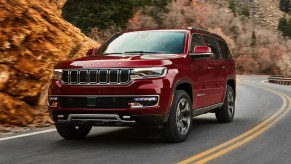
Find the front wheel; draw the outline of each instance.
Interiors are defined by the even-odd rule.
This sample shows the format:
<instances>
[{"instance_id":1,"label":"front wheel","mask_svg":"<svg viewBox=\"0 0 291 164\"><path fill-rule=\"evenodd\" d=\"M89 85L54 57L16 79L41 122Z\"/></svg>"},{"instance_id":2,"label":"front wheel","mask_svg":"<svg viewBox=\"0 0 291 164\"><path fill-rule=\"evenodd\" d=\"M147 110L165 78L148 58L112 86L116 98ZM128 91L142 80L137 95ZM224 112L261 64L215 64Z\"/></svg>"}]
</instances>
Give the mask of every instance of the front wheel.
<instances>
[{"instance_id":1,"label":"front wheel","mask_svg":"<svg viewBox=\"0 0 291 164\"><path fill-rule=\"evenodd\" d=\"M172 106L170 112L170 114L168 122L164 124L163 129L163 134L166 139L171 142L181 142L185 140L188 136L190 132L192 125L192 104L189 96L186 92L181 90L177 90L175 94Z\"/></svg>"},{"instance_id":2,"label":"front wheel","mask_svg":"<svg viewBox=\"0 0 291 164\"><path fill-rule=\"evenodd\" d=\"M233 121L233 119L235 111L235 102L234 91L232 87L228 85L227 84L227 89L225 97L223 106L219 109L218 108L215 112L216 117L218 122L224 123L228 123Z\"/></svg>"},{"instance_id":3,"label":"front wheel","mask_svg":"<svg viewBox=\"0 0 291 164\"><path fill-rule=\"evenodd\" d=\"M75 139L81 139L86 137L90 131L92 127L93 126L87 125L74 125L62 123L57 123L59 124L55 124L57 131L59 134L61 136L66 139L74 140Z\"/></svg>"}]
</instances>

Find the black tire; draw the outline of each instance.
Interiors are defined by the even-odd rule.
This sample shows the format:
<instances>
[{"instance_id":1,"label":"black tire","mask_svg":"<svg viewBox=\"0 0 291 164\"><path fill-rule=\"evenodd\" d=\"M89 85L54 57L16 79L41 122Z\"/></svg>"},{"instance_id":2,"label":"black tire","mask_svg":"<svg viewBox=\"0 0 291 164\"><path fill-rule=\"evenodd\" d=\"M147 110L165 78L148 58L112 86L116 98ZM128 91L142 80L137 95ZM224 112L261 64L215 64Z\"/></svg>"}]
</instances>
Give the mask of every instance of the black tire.
<instances>
[{"instance_id":1,"label":"black tire","mask_svg":"<svg viewBox=\"0 0 291 164\"><path fill-rule=\"evenodd\" d=\"M186 140L190 132L192 125L192 104L189 95L184 91L180 90L176 90L174 97L174 98L170 112L169 118L167 122L163 125L163 135L167 141L174 142L181 142Z\"/></svg>"},{"instance_id":2,"label":"black tire","mask_svg":"<svg viewBox=\"0 0 291 164\"><path fill-rule=\"evenodd\" d=\"M235 110L235 102L234 91L232 87L228 85L227 84L227 89L225 97L223 106L215 111L216 118L218 122L224 123L228 123L233 121Z\"/></svg>"},{"instance_id":3,"label":"black tire","mask_svg":"<svg viewBox=\"0 0 291 164\"><path fill-rule=\"evenodd\" d=\"M57 131L61 137L63 137L65 139L73 140L77 139L81 139L86 137L90 131L92 127L93 126L87 125L76 125L61 123L57 123L59 124L55 124Z\"/></svg>"}]
</instances>

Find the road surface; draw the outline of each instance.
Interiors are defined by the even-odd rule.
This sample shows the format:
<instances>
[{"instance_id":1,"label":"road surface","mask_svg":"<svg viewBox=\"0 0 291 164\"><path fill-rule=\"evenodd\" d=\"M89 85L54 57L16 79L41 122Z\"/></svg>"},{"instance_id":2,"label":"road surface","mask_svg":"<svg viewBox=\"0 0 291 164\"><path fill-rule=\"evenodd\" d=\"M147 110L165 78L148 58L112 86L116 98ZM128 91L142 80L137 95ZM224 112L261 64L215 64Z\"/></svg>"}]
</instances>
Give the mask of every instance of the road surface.
<instances>
[{"instance_id":1,"label":"road surface","mask_svg":"<svg viewBox=\"0 0 291 164\"><path fill-rule=\"evenodd\" d=\"M225 124L217 123L214 114L207 114L194 118L192 130L186 142L176 144L164 142L160 136L158 130L153 128L133 128L111 127L94 127L87 138L83 140L72 141L62 139L55 130L49 130L32 133L27 133L13 137L0 138L0 163L6 164L11 163L50 163L54 164L61 163L66 163L70 164L79 163L85 164L90 163L155 163L202 163L225 164L254 163L259 164L272 163L287 164L291 163L291 116L289 113L291 109L291 87L266 83L267 76L239 76L238 79L236 109L235 117L232 123Z\"/></svg>"}]
</instances>

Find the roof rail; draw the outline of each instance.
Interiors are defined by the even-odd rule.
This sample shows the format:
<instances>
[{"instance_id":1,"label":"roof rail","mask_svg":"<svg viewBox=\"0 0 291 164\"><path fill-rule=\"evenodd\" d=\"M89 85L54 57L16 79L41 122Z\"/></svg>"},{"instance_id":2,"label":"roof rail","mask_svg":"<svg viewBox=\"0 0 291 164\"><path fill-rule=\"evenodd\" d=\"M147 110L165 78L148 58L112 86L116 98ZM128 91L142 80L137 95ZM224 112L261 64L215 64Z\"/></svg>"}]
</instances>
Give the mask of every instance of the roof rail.
<instances>
[{"instance_id":1,"label":"roof rail","mask_svg":"<svg viewBox=\"0 0 291 164\"><path fill-rule=\"evenodd\" d=\"M187 27L188 30L192 30L203 31L209 33L213 35L217 35L215 36L219 37L223 39L221 36L214 33L201 28L195 27Z\"/></svg>"},{"instance_id":2,"label":"roof rail","mask_svg":"<svg viewBox=\"0 0 291 164\"><path fill-rule=\"evenodd\" d=\"M195 27L187 27L187 29L192 30L197 30L201 31L210 32L206 30L201 28Z\"/></svg>"}]
</instances>

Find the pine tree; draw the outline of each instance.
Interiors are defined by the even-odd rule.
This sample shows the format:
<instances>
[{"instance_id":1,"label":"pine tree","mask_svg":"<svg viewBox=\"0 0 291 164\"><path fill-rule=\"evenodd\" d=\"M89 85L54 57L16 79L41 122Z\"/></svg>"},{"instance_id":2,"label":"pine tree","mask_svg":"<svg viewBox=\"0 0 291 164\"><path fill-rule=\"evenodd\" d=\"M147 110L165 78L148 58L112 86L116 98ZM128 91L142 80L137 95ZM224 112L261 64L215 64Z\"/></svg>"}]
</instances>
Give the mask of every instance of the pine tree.
<instances>
[{"instance_id":1,"label":"pine tree","mask_svg":"<svg viewBox=\"0 0 291 164\"><path fill-rule=\"evenodd\" d=\"M290 40L291 38L291 18L289 18L286 30L286 34L289 38Z\"/></svg>"},{"instance_id":2,"label":"pine tree","mask_svg":"<svg viewBox=\"0 0 291 164\"><path fill-rule=\"evenodd\" d=\"M287 37L288 35L288 29L287 31L288 22L287 18L285 16L281 18L280 18L278 26L278 29L284 37Z\"/></svg>"},{"instance_id":3,"label":"pine tree","mask_svg":"<svg viewBox=\"0 0 291 164\"><path fill-rule=\"evenodd\" d=\"M280 10L281 10L285 12L289 12L290 2L290 0L280 0Z\"/></svg>"},{"instance_id":4,"label":"pine tree","mask_svg":"<svg viewBox=\"0 0 291 164\"><path fill-rule=\"evenodd\" d=\"M250 17L249 7L247 6L245 6L242 8L241 15L248 17Z\"/></svg>"},{"instance_id":5,"label":"pine tree","mask_svg":"<svg viewBox=\"0 0 291 164\"><path fill-rule=\"evenodd\" d=\"M228 7L234 15L235 17L236 15L236 5L234 0L232 0L229 2L229 6Z\"/></svg>"},{"instance_id":6,"label":"pine tree","mask_svg":"<svg viewBox=\"0 0 291 164\"><path fill-rule=\"evenodd\" d=\"M251 39L251 46L254 47L256 45L257 39L255 31L253 31Z\"/></svg>"},{"instance_id":7,"label":"pine tree","mask_svg":"<svg viewBox=\"0 0 291 164\"><path fill-rule=\"evenodd\" d=\"M136 7L145 6L155 6L159 10L165 11L167 4L172 0L67 0L67 1L63 9L62 15L65 19L79 28L86 34L89 34L93 28L97 28L100 30L106 30L115 27L123 29L127 27L128 20L133 17L134 11Z\"/></svg>"}]
</instances>

